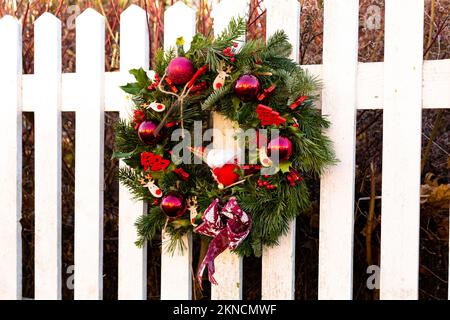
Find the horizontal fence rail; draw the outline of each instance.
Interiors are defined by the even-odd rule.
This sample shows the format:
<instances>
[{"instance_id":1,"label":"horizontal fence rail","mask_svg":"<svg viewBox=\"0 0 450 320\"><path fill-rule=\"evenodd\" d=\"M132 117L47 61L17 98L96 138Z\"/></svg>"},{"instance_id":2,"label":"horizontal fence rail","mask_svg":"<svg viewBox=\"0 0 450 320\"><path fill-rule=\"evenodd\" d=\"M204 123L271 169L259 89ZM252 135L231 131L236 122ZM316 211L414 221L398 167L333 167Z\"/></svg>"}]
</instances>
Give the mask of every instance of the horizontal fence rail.
<instances>
[{"instance_id":1,"label":"horizontal fence rail","mask_svg":"<svg viewBox=\"0 0 450 320\"><path fill-rule=\"evenodd\" d=\"M93 9L86 9L76 20L77 73L61 73L61 21L47 12L35 21L35 74L21 75L22 44L20 23L9 15L0 19L0 120L0 150L6 150L0 161L0 299L22 299L21 186L22 159L21 150L22 133L21 112L35 112L35 180L35 299L61 299L61 112L76 112L76 140L83 143L76 143L75 195L75 299L101 299L103 290L103 182L104 112L118 112L123 120L129 117L132 103L119 87L130 80L129 68L149 68L148 16L142 8L132 5L121 14L120 39L120 71L106 73L104 69L105 18ZM385 62L358 63L358 0L324 0L324 39L323 64L302 66L309 72L323 81L323 90L316 106L333 122L328 134L334 145L340 162L325 173L321 180L319 267L319 299L351 299L353 295L353 238L356 110L384 109L382 234L381 251L381 286L380 295L382 299L418 299L419 208L421 109L450 109L450 60L423 61L423 0L386 0ZM126 187L119 186L119 236L118 299L147 299L147 249L135 247L135 219L146 212L146 203L132 200ZM262 260L262 299L293 299L295 295L295 222L288 234L281 239L279 248L264 248ZM172 256L163 251L161 271L161 299L192 299L192 238L189 234L183 239L188 249ZM267 10L267 37L279 28L285 30L294 48L292 59L298 57L300 4L297 0L264 0ZM217 277L221 285L212 289L212 299L242 299L243 276L242 259L226 251L217 261ZM164 48L173 46L177 37L184 36L187 51L195 31L196 11L180 1L166 9ZM222 0L214 9L214 33L220 32L232 17L248 13L248 1ZM225 119L214 114L214 126L225 126ZM397 188L400 183L408 188Z\"/></svg>"},{"instance_id":2,"label":"horizontal fence rail","mask_svg":"<svg viewBox=\"0 0 450 320\"><path fill-rule=\"evenodd\" d=\"M450 59L443 60L434 60L424 61L423 65L422 86L423 93L422 100L422 108L427 109L450 109L450 84ZM358 87L356 99L356 104L357 110L368 110L383 109L384 89L384 62L372 62L368 63L358 63L357 70L357 83ZM127 107L129 103L119 86L124 84L128 77L120 72L105 72L105 112L118 112ZM61 111L68 112L76 112L79 105L80 98L77 92L72 89L77 86L79 81L76 73L66 73L62 75L61 92ZM27 74L22 76L23 112L33 112L37 109L36 98L38 91L34 85L35 75L29 75ZM313 75L323 79L323 65L303 65L302 67ZM320 100L315 106L320 109L322 105Z\"/></svg>"}]
</instances>

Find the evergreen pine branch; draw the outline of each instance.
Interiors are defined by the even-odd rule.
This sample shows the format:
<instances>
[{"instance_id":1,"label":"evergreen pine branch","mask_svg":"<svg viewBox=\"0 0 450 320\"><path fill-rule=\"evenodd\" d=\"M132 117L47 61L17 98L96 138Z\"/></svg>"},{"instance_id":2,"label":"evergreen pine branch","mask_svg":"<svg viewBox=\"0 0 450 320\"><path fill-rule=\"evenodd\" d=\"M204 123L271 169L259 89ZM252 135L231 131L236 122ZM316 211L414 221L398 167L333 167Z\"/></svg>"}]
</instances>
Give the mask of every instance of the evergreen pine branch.
<instances>
[{"instance_id":1,"label":"evergreen pine branch","mask_svg":"<svg viewBox=\"0 0 450 320\"><path fill-rule=\"evenodd\" d=\"M135 223L136 228L138 237L135 243L138 247L142 248L147 241L151 241L158 232L159 234L164 226L166 219L165 215L161 211L159 207L152 207L146 215L143 215L138 218Z\"/></svg>"},{"instance_id":2,"label":"evergreen pine branch","mask_svg":"<svg viewBox=\"0 0 450 320\"><path fill-rule=\"evenodd\" d=\"M129 189L132 196L135 200L141 200L145 201L152 198L149 193L148 189L142 186L139 181L140 177L136 174L135 170L129 167L121 167L118 171L118 178L121 183Z\"/></svg>"}]
</instances>

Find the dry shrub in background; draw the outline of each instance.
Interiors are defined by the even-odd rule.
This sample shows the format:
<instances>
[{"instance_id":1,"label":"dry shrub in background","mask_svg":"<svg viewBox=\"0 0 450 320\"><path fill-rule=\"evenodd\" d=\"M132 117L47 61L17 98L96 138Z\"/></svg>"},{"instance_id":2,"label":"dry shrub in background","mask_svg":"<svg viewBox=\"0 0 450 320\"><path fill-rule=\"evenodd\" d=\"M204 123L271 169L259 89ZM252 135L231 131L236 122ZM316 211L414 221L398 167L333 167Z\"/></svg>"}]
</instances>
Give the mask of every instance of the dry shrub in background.
<instances>
[{"instance_id":1,"label":"dry shrub in background","mask_svg":"<svg viewBox=\"0 0 450 320\"><path fill-rule=\"evenodd\" d=\"M447 299L448 241L448 206L450 198L449 186L450 114L448 110L426 110L423 115L421 225L420 276L420 299ZM106 17L106 48L105 71L117 70L119 63L119 40L120 13L131 4L136 4L147 10L150 48L149 60L153 62L155 50L163 44L164 10L176 1L154 0L112 0L82 1L42 0L33 1L11 0L0 0L0 17L6 14L16 16L21 22L23 29L23 73L33 73L33 23L43 12L50 12L62 20L62 52L63 72L75 72L75 30L74 17L90 6ZM379 255L381 200L382 110L364 110L358 112L355 200L354 299L378 299L378 290L369 290L366 285L368 265L379 265ZM117 259L118 185L116 177L117 162L110 159L114 137L112 126L119 116L115 113L107 113L105 139L105 198L104 229L105 238L104 279L104 299L117 299ZM25 297L33 297L34 276L33 272L34 228L34 122L32 113L24 113L23 120L23 253L23 288ZM73 291L65 284L71 274L67 267L73 264L74 186L75 113L63 113L63 299L73 299ZM297 220L297 242L296 299L317 299L318 227L318 215L319 193L317 184L313 191L315 203L310 213ZM384 0L360 0L359 62L383 62L384 38ZM450 0L425 0L424 59L450 59ZM320 64L322 60L323 26L323 0L301 0L301 37L299 61L303 64ZM244 298L260 299L260 259L253 258L244 260ZM247 38L265 38L265 9L263 0L250 0ZM148 299L159 299L160 250L156 243L148 249ZM192 0L184 2L197 8L197 31L206 34L212 30L211 4L220 0ZM196 292L196 299L209 298L208 290L201 294Z\"/></svg>"}]
</instances>

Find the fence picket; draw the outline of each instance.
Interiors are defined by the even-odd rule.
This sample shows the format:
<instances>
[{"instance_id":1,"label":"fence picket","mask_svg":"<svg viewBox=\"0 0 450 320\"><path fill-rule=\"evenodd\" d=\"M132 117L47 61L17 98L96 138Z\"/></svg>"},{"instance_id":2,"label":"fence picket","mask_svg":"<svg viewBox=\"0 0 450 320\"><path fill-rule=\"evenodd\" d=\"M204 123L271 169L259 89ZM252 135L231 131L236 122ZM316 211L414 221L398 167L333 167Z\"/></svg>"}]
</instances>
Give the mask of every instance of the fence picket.
<instances>
[{"instance_id":1,"label":"fence picket","mask_svg":"<svg viewBox=\"0 0 450 320\"><path fill-rule=\"evenodd\" d=\"M386 0L384 72L383 150L382 189L380 299L418 299L420 207L420 182L422 102L423 31L424 9L424 2L420 0Z\"/></svg>"},{"instance_id":2,"label":"fence picket","mask_svg":"<svg viewBox=\"0 0 450 320\"><path fill-rule=\"evenodd\" d=\"M323 81L322 102L322 113L327 116L331 123L328 134L334 145L335 152L339 162L327 170L321 178L320 215L319 248L319 299L352 299L353 249L354 203L355 151L356 106L357 98L356 90L358 43L358 11L359 0L344 1L336 0L325 0L324 5Z\"/></svg>"},{"instance_id":3,"label":"fence picket","mask_svg":"<svg viewBox=\"0 0 450 320\"><path fill-rule=\"evenodd\" d=\"M35 85L38 89L37 106L35 113L35 299L61 299L61 160L62 156L61 143L61 21L49 13L45 13L35 21Z\"/></svg>"},{"instance_id":4,"label":"fence picket","mask_svg":"<svg viewBox=\"0 0 450 320\"><path fill-rule=\"evenodd\" d=\"M76 69L79 79L79 87L83 103L77 107L76 116L75 204L75 299L83 299L93 300L102 298L103 258L103 193L104 187L103 183L104 125L104 44L105 26L104 17L92 9L87 9L76 19L76 50L77 54Z\"/></svg>"},{"instance_id":5,"label":"fence picket","mask_svg":"<svg viewBox=\"0 0 450 320\"><path fill-rule=\"evenodd\" d=\"M211 287L211 299L215 300L230 299L237 300L242 298L243 260L241 256L231 253L228 249L215 259L216 271L214 276L219 285ZM228 25L232 18L245 17L248 12L249 1L222 0L221 2L215 5L213 9L214 27L214 32L216 36L222 32ZM237 125L219 114L214 113L213 115L214 135L214 148L235 149L236 147L234 140L224 134L232 134L232 129L237 127ZM245 41L244 37L240 40Z\"/></svg>"},{"instance_id":6,"label":"fence picket","mask_svg":"<svg viewBox=\"0 0 450 320\"><path fill-rule=\"evenodd\" d=\"M184 250L177 248L173 254L167 251L167 245L170 237L167 233L162 235L163 241L161 267L161 300L167 300L174 299L189 300L192 296L192 268L191 264L192 248L192 235L189 234L181 238L185 246ZM183 2L179 1L165 11L164 18L164 47L167 51L170 47L175 47L177 38L183 37L185 41L184 47L186 51L190 47L190 43L195 32L195 10L186 6Z\"/></svg>"},{"instance_id":7,"label":"fence picket","mask_svg":"<svg viewBox=\"0 0 450 320\"><path fill-rule=\"evenodd\" d=\"M119 254L118 299L146 299L147 277L147 248L137 248L134 244L136 237L136 233L135 222L138 217L146 213L147 208L146 203L139 201L134 201L127 187L120 183L119 192ZM133 68L143 68L147 70L149 66L149 46L146 11L136 5L132 5L121 14L120 35L121 46L120 61L121 72L123 75L124 83L131 80L132 76L127 72ZM120 113L121 119L128 119L130 115L131 105L129 100L126 108L123 108ZM122 161L120 167L127 166Z\"/></svg>"},{"instance_id":8,"label":"fence picket","mask_svg":"<svg viewBox=\"0 0 450 320\"><path fill-rule=\"evenodd\" d=\"M279 238L279 246L273 247L266 247L263 249L262 262L262 299L294 299L295 295L295 221L292 221L288 233ZM300 3L296 0L287 0L277 1L271 0L266 2L267 13L266 24L266 38L268 38L278 30L284 30L288 36L293 48L291 56L293 60L298 61L299 55L300 31Z\"/></svg>"},{"instance_id":9,"label":"fence picket","mask_svg":"<svg viewBox=\"0 0 450 320\"><path fill-rule=\"evenodd\" d=\"M0 262L0 300L7 299L22 299L22 252L21 229L22 171L22 128L21 89L22 67L22 44L21 29L19 21L11 16L4 16L0 21L0 39L2 46L0 53L0 86L1 90L0 103L0 118L2 122L0 129L0 150L4 151L0 159Z\"/></svg>"}]
</instances>

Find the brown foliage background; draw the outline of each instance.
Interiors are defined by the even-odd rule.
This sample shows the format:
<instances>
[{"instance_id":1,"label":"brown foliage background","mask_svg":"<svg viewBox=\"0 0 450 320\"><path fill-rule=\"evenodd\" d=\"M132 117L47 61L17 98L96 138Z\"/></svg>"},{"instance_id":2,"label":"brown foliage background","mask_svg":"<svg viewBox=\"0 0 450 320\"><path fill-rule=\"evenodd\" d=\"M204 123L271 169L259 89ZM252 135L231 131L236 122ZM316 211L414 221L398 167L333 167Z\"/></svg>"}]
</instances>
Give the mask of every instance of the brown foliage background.
<instances>
[{"instance_id":1,"label":"brown foliage background","mask_svg":"<svg viewBox=\"0 0 450 320\"><path fill-rule=\"evenodd\" d=\"M424 110L423 115L421 225L420 262L420 299L447 299L449 206L450 194L449 188L450 110ZM33 23L43 12L51 12L63 21L62 38L63 72L75 72L75 31L72 18L90 6L103 14L107 21L105 70L110 71L117 70L119 63L119 40L120 13L133 3L139 5L148 12L149 37L151 49L149 59L153 63L155 50L163 44L164 9L176 1L158 0L101 0L61 1L41 0L33 1L11 0L0 0L0 17L6 14L14 15L21 21L23 28L23 73L33 73ZM369 265L379 264L379 254L381 207L382 110L364 110L358 112L355 204L354 299L378 299L378 290L368 290L366 284L367 277L366 270ZM118 182L115 175L117 171L117 161L111 159L114 136L112 126L118 118L117 113L106 113L105 150L104 275L104 299L117 299ZM34 294L34 122L32 113L24 113L23 118L23 252L23 296L32 298ZM296 299L317 299L318 228L319 220L318 213L319 197L318 183L313 188L314 205L310 212L297 219ZM73 292L65 284L71 274L67 269L73 262L75 121L74 113L64 113L63 118L63 299L73 299ZM450 55L450 0L425 0L424 59L448 59ZM360 0L359 62L383 61L384 39L384 0ZM323 0L300 0L302 6L300 56L300 64L320 64L322 59ZM244 263L244 299L256 299L261 297L261 259L245 258ZM156 242L148 248L148 299L158 299L160 290L160 250ZM251 0L248 21L248 38L265 38L265 8L262 0ZM212 24L211 11L213 0L192 0L185 3L197 7L197 31L206 34L210 32ZM209 299L209 288L202 293L195 292L196 299Z\"/></svg>"}]
</instances>

